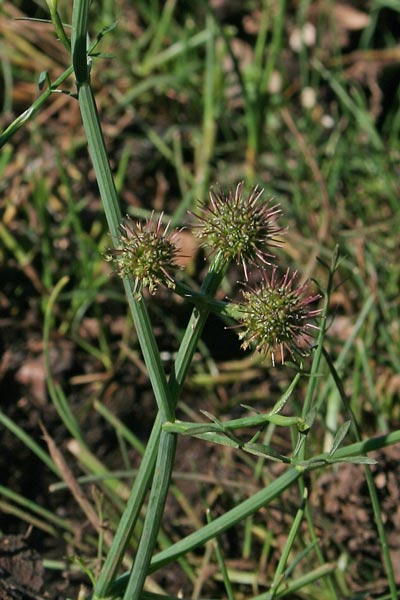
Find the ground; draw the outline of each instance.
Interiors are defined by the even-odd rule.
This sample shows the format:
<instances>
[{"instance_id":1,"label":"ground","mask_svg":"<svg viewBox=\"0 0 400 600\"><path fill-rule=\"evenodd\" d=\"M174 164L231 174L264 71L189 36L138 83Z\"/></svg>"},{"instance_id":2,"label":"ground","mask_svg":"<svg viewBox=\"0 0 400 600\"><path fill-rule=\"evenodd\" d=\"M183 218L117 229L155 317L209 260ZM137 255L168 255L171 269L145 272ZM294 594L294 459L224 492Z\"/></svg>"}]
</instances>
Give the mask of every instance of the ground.
<instances>
[{"instance_id":1,"label":"ground","mask_svg":"<svg viewBox=\"0 0 400 600\"><path fill-rule=\"evenodd\" d=\"M398 48L392 41L400 31L399 12L388 5L375 11L359 2L336 3L333 11L323 2L311 2L306 16L296 2L288 2L276 65L269 86L252 106L260 135L256 142L247 128L249 112L232 59L219 38L215 48L217 68L204 78L209 47L178 57L172 67L163 51L195 36L205 17L180 2L169 35L163 32L161 48L153 34L159 20L155 6L118 2L96 21L95 31L115 17L114 10L123 15L115 33L107 34L104 55L93 63L93 83L124 211L136 218L163 211L180 226L188 282L199 285L207 268L207 253L196 244L187 211L198 197L207 198L207 184L236 185L239 179L258 180L282 205L288 231L279 259L305 276L326 283L326 271L318 259L329 262L337 243L345 250L332 299L327 345L341 363L345 387L366 438L399 428L398 227L398 99L392 88L398 73ZM112 243L105 223L75 99L66 94L53 94L34 120L16 133L5 147L2 162L0 244L0 399L1 433L0 474L0 600L78 598L80 587L90 588L89 570L98 571L98 537L71 493L37 454L32 441L48 456L44 426L76 479L105 469L114 473L117 491L98 480L96 486L80 480L86 497L104 519L106 535L112 535L156 414L155 402L119 280L103 257ZM313 473L309 480L310 509L326 565L337 566L335 581L343 598L378 598L389 591L362 465L343 464ZM180 438L171 492L167 503L160 549L206 522L206 508L214 519L271 481L286 467L279 463L260 462L244 453L189 437ZM287 365L272 369L241 350L237 334L217 317L211 317L177 409L183 420L204 420L203 409L224 420L244 415L248 404L258 411L269 410L288 386L295 372ZM46 22L28 28L20 16L45 16L30 2L4 3L0 8L5 47L2 125L6 126L38 96L37 73L46 70L53 81L70 61ZM239 600L257 595L268 589L301 499L297 486L257 513L252 522L227 532L220 541ZM165 568L148 580L149 590L188 597L225 597L212 544L190 556L189 564ZM214 2L210 3L232 39L232 48L251 90L256 37L263 23L269 32L267 50L274 45L271 24L261 20L261 3ZM400 583L400 453L398 445L376 452L373 470L398 587ZM169 373L191 306L163 288L158 295L146 298L165 367ZM296 577L317 566L306 550L311 542L305 525L290 558ZM241 266L234 265L218 298L241 299ZM310 437L317 450L332 433L325 407ZM85 457L72 439L73 419L63 408L59 386L92 454ZM274 447L288 456L293 448L289 432L274 431ZM49 315L46 311L49 297L64 274L70 278ZM292 598L321 598L318 580L308 594L293 592ZM300 413L307 380L289 409ZM203 95L213 103L212 129L207 129L207 104L200 101ZM278 24L278 3L271 2L273 22ZM301 33L321 36L302 45ZM330 407L334 392L320 389ZM212 80L215 86L209 99L205 85ZM7 64L15 70L13 82L7 78ZM342 356L354 334L349 359ZM72 77L61 87L74 91ZM337 426L345 420L340 407ZM356 329L366 310L365 324ZM123 425L133 434L128 440Z\"/></svg>"}]
</instances>

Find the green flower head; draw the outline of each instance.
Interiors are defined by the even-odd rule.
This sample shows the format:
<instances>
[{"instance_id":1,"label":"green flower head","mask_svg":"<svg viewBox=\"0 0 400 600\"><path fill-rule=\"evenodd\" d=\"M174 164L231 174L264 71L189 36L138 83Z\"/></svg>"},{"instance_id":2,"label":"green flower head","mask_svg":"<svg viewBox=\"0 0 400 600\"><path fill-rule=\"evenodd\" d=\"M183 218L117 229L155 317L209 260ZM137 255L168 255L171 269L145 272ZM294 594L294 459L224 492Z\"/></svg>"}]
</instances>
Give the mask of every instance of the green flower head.
<instances>
[{"instance_id":1,"label":"green flower head","mask_svg":"<svg viewBox=\"0 0 400 600\"><path fill-rule=\"evenodd\" d=\"M123 278L132 276L135 281L135 292L140 291L141 287L147 287L152 295L161 283L173 289L174 285L172 274L179 268L176 261L179 255L179 250L176 245L175 240L178 232L168 233L170 223L163 229L162 223L163 212L155 222L153 212L149 219L144 222L134 222L128 215L120 228L121 234L118 240L118 248L110 250L106 259L113 262L119 275Z\"/></svg>"},{"instance_id":2,"label":"green flower head","mask_svg":"<svg viewBox=\"0 0 400 600\"><path fill-rule=\"evenodd\" d=\"M276 219L282 214L279 204L271 207L262 199L263 191L256 186L248 197L243 194L244 183L242 182L237 185L235 192L231 190L227 196L219 189L217 193L211 188L209 193L210 203L200 205L198 212L193 214L199 222L195 231L196 236L204 241L204 245L212 249L212 253L221 252L226 262L233 260L242 265L246 281L248 278L248 264L269 265L269 259L275 257L271 252L271 248L281 245L276 236L283 230L276 225Z\"/></svg>"},{"instance_id":3,"label":"green flower head","mask_svg":"<svg viewBox=\"0 0 400 600\"><path fill-rule=\"evenodd\" d=\"M244 330L239 333L239 337L242 341L242 348L254 347L262 354L271 356L273 366L275 366L275 355L278 354L282 365L285 361L285 349L295 361L297 355L306 355L312 346L313 340L311 331L320 328L311 321L322 312L309 306L320 298L320 294L312 294L307 282L299 286L294 285L298 272L290 273L289 268L279 280L277 276L277 270L274 266L270 276L264 271L262 280L258 287L252 288L248 287L242 292L244 301L240 308L241 315L239 319Z\"/></svg>"}]
</instances>

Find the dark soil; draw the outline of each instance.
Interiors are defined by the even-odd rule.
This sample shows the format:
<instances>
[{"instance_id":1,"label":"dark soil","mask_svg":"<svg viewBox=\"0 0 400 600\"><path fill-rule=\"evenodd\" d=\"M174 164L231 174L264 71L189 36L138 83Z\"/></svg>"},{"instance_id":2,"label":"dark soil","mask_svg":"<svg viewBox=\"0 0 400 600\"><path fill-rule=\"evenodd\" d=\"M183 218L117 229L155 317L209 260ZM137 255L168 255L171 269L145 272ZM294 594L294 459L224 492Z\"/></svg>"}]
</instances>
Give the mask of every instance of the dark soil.
<instances>
[{"instance_id":1,"label":"dark soil","mask_svg":"<svg viewBox=\"0 0 400 600\"><path fill-rule=\"evenodd\" d=\"M25 522L9 511L5 502L1 507L0 528L4 536L0 543L0 599L17 600L47 598L57 599L76 598L81 584L88 586L88 579L84 574L44 570L40 559L66 560L70 555L80 555L79 545L88 532L88 525L69 492L48 493L54 478L14 435L4 430L0 460L2 484L60 515L66 516L75 524L76 536L67 542L61 537L56 538ZM335 561L346 555L344 576L352 592L368 592L371 598L386 591L386 581L379 544L362 467L353 465L342 465L321 474L311 483L311 504L322 548L328 560ZM214 518L256 491L252 468L230 449L221 449L191 438L181 438L178 447L174 481L200 521L204 522L205 506L210 506ZM29 434L45 447L39 425L43 421L72 467L73 461L64 446L69 438L54 409L47 399L43 386L41 345L33 332L24 326L25 344L9 342L3 363L2 394L2 409ZM123 377L116 374L112 394L105 385L104 398L110 397L109 408L132 428L144 442L150 430L155 413L151 394L145 377L133 365L123 370ZM373 468L396 574L400 574L400 486L400 447L392 447L376 454L378 464ZM85 427L90 445L110 468L120 468L120 455L113 433L89 406L91 393L89 385L78 394L70 393L71 404L76 410L83 409ZM279 501L261 511L255 518L267 527L274 539L275 552L269 557L269 569L273 570L299 502L297 488L289 491ZM224 535L221 541L229 565L249 570L258 568L257 557L262 548L253 548L252 555L245 561L241 556L241 532L233 531ZM172 495L168 501L165 514L166 531L175 540L192 531L194 526ZM155 579L173 594L180 590L188 596L192 593L191 586L179 567L172 565L158 573ZM74 373L80 358L78 348L63 348L64 342L60 340L54 343L55 356L64 356L68 370L60 375L60 381L68 382L70 373ZM203 399L187 390L185 400L196 412L200 406L207 409ZM210 573L203 591L218 595L218 587ZM279 475L284 466L274 464L265 471L266 479ZM20 372L24 369L32 374L30 379L23 379ZM137 464L137 456L132 453L132 461ZM200 569L201 551L198 557Z\"/></svg>"}]
</instances>

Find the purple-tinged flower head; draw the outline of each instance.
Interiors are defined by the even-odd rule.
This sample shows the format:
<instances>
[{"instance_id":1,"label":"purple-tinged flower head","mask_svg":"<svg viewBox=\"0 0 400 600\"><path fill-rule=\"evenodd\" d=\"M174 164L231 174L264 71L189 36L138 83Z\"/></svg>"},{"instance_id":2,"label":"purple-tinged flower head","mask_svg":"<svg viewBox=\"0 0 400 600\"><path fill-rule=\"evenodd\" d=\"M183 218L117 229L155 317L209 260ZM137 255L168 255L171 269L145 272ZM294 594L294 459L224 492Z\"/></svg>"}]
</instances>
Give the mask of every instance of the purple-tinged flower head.
<instances>
[{"instance_id":1,"label":"purple-tinged flower head","mask_svg":"<svg viewBox=\"0 0 400 600\"><path fill-rule=\"evenodd\" d=\"M263 278L260 284L253 288L247 287L242 291L244 303L239 306L241 315L239 319L244 330L239 333L243 348L253 347L262 354L266 356L270 354L273 366L275 366L275 358L277 354L282 364L285 362L285 351L289 352L294 361L297 355L305 356L311 348L314 340L311 332L320 328L312 322L322 312L310 306L322 296L312 293L308 282L296 287L297 271L290 273L289 268L280 279L277 275L277 269L274 265L270 276L263 270Z\"/></svg>"},{"instance_id":2,"label":"purple-tinged flower head","mask_svg":"<svg viewBox=\"0 0 400 600\"><path fill-rule=\"evenodd\" d=\"M195 235L204 241L204 245L209 247L213 253L220 252L226 262L233 260L242 265L246 282L248 279L248 264L266 265L270 264L269 260L275 256L271 252L271 248L280 246L280 241L276 236L283 231L276 223L276 219L282 214L279 205L270 206L262 198L264 191L256 186L248 196L243 195L244 182L237 184L235 192L231 190L227 196L220 190L216 191L211 188L209 194L210 204L204 203L200 205L198 212L193 214L199 222L195 231Z\"/></svg>"},{"instance_id":3,"label":"purple-tinged flower head","mask_svg":"<svg viewBox=\"0 0 400 600\"><path fill-rule=\"evenodd\" d=\"M171 288L175 286L172 274L179 268L175 260L179 257L179 250L175 242L177 231L169 233L170 222L163 228L162 224L163 212L155 222L153 211L150 218L143 222L134 222L128 215L120 227L121 234L118 240L118 248L110 250L106 259L113 262L119 275L123 278L131 276L135 282L135 292L139 291L141 287L147 287L150 293L154 294L161 283Z\"/></svg>"}]
</instances>

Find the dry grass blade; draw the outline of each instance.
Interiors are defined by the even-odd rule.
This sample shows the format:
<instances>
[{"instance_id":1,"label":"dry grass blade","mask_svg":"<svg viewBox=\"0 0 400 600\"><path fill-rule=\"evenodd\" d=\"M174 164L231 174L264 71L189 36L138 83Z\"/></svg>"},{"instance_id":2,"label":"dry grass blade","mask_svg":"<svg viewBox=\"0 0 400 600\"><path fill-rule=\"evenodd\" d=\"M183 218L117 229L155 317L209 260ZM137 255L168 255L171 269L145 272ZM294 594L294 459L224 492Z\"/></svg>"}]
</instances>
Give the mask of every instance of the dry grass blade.
<instances>
[{"instance_id":1,"label":"dry grass blade","mask_svg":"<svg viewBox=\"0 0 400 600\"><path fill-rule=\"evenodd\" d=\"M105 529L97 513L83 491L67 463L62 453L58 448L54 440L49 434L43 424L41 424L44 439L48 447L49 452L54 462L60 471L63 479L75 500L80 507L95 530L103 535L105 543L109 546L113 540L111 533Z\"/></svg>"}]
</instances>

